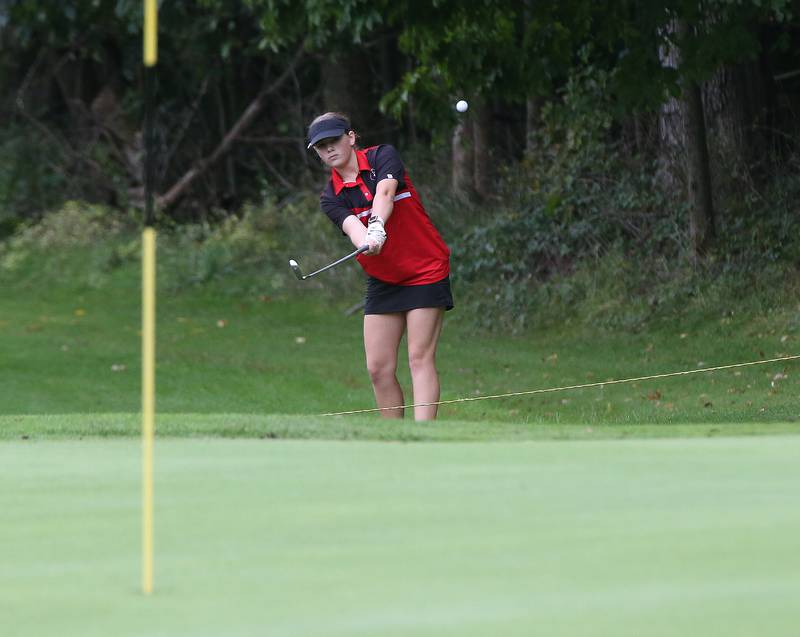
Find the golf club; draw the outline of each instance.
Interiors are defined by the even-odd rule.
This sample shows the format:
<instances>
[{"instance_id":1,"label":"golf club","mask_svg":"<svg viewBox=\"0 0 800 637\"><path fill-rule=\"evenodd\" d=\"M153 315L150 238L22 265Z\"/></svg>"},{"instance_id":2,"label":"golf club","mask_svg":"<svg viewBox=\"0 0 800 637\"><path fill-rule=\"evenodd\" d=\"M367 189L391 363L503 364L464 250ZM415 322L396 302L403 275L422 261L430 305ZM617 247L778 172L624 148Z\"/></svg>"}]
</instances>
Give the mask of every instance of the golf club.
<instances>
[{"instance_id":1,"label":"golf club","mask_svg":"<svg viewBox=\"0 0 800 637\"><path fill-rule=\"evenodd\" d=\"M307 279L336 266L368 250L370 246L364 245L351 253L307 275L304 276L297 262L293 259L289 259L289 265L299 280L303 280Z\"/></svg>"}]
</instances>

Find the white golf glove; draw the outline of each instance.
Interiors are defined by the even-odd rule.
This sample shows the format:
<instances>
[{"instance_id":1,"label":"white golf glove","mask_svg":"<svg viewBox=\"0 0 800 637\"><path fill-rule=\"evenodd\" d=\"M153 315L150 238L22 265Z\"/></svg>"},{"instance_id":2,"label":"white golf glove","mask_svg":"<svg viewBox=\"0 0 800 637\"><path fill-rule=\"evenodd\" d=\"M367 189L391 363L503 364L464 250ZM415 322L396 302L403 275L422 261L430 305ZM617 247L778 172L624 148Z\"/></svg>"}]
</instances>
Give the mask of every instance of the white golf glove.
<instances>
[{"instance_id":1,"label":"white golf glove","mask_svg":"<svg viewBox=\"0 0 800 637\"><path fill-rule=\"evenodd\" d=\"M370 245L370 253L376 254L379 253L387 237L384 227L383 220L377 215L373 214L369 219L365 241ZM376 248L372 248L373 244Z\"/></svg>"}]
</instances>

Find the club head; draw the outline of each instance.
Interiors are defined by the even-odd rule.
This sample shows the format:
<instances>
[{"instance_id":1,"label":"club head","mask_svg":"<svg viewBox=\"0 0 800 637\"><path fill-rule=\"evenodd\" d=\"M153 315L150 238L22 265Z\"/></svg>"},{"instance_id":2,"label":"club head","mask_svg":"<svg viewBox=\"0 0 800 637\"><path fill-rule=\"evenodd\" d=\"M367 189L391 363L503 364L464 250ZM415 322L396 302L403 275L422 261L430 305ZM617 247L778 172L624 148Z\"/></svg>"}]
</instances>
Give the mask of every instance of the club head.
<instances>
[{"instance_id":1,"label":"club head","mask_svg":"<svg viewBox=\"0 0 800 637\"><path fill-rule=\"evenodd\" d=\"M292 270L296 276L300 280L304 280L306 277L302 273L296 261L292 259L289 260L289 265Z\"/></svg>"}]
</instances>

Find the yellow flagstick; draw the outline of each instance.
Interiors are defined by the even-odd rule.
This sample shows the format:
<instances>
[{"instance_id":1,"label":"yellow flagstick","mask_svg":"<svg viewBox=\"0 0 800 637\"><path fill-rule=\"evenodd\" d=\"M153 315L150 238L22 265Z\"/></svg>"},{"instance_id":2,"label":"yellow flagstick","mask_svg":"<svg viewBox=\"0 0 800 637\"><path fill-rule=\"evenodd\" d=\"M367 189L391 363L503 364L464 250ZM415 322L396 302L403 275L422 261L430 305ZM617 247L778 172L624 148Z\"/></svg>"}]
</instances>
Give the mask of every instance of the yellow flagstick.
<instances>
[{"instance_id":1,"label":"yellow flagstick","mask_svg":"<svg viewBox=\"0 0 800 637\"><path fill-rule=\"evenodd\" d=\"M144 27L143 60L145 67L145 223L142 238L142 406L143 487L142 496L142 586L144 595L150 595L153 590L153 457L155 426L155 310L156 234L153 226L152 120L153 68L157 61L157 0L144 0Z\"/></svg>"},{"instance_id":2,"label":"yellow flagstick","mask_svg":"<svg viewBox=\"0 0 800 637\"><path fill-rule=\"evenodd\" d=\"M144 66L151 67L157 63L157 4L156 0L144 0Z\"/></svg>"},{"instance_id":3,"label":"yellow flagstick","mask_svg":"<svg viewBox=\"0 0 800 637\"><path fill-rule=\"evenodd\" d=\"M143 345L142 388L143 434L143 517L142 521L143 543L143 571L142 575L143 593L150 594L153 588L153 457L155 414L155 264L156 238L154 228L148 227L143 230L143 262L142 279L143 327L142 331Z\"/></svg>"}]
</instances>

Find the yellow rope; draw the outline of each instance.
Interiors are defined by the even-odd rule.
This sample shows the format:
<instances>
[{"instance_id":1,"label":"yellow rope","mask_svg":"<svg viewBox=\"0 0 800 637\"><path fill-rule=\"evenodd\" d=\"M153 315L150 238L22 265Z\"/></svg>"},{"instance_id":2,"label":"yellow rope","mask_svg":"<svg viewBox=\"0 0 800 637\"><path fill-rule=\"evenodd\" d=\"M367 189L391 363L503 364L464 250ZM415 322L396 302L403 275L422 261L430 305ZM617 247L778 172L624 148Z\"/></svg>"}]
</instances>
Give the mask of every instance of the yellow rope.
<instances>
[{"instance_id":1,"label":"yellow rope","mask_svg":"<svg viewBox=\"0 0 800 637\"><path fill-rule=\"evenodd\" d=\"M373 412L394 409L402 409L420 406L428 406L449 404L472 401L495 399L579 389L632 382L651 380L676 376L710 372L722 370L791 360L800 358L800 354L750 362L719 366L708 368L667 373L624 379L596 382L584 384L506 393L505 394L471 397L432 402L411 404L391 407L373 408L321 414L324 416L339 416Z\"/></svg>"}]
</instances>

